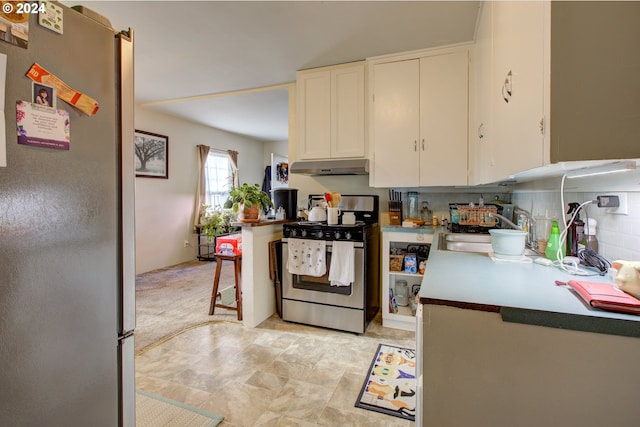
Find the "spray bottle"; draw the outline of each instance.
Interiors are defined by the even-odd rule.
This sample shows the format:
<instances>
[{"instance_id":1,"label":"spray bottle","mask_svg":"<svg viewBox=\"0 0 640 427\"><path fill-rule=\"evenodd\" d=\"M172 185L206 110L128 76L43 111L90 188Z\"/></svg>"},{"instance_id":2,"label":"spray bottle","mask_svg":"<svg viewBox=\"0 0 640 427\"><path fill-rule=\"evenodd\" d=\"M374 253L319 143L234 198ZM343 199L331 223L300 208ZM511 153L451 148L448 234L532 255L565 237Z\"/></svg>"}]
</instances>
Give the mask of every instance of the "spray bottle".
<instances>
[{"instance_id":1,"label":"spray bottle","mask_svg":"<svg viewBox=\"0 0 640 427\"><path fill-rule=\"evenodd\" d=\"M568 222L567 226L570 229L567 231L566 246L566 253L577 258L578 254L578 243L583 239L584 235L584 222L580 219L579 210L576 214L574 221L570 224ZM569 209L567 213L570 219L579 208L579 203L574 202L569 204Z\"/></svg>"},{"instance_id":2,"label":"spray bottle","mask_svg":"<svg viewBox=\"0 0 640 427\"><path fill-rule=\"evenodd\" d=\"M560 233L558 224L556 220L553 220L549 238L545 253L546 258L554 261L558 259L558 250L560 246ZM562 247L562 258L566 254L564 245Z\"/></svg>"}]
</instances>

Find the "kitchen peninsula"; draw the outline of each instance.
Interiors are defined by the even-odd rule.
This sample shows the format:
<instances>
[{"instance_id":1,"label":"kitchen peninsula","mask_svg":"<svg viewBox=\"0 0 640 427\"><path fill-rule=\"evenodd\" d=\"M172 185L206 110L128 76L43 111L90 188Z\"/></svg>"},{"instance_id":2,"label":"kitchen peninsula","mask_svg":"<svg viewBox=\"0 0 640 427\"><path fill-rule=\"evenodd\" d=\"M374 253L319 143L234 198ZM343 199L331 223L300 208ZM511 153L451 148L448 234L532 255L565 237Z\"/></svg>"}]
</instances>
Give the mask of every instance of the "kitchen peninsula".
<instances>
[{"instance_id":1,"label":"kitchen peninsula","mask_svg":"<svg viewBox=\"0 0 640 427\"><path fill-rule=\"evenodd\" d=\"M555 268L529 263L494 262L485 254L442 251L434 243L419 295L422 306L422 319L418 318L419 386L419 417L426 426L538 426L542 425L581 426L638 426L637 395L640 373L636 368L640 351L640 316L596 310L587 306L568 288L555 285L554 280L566 281L577 278ZM583 279L593 281L607 281L602 276L591 276ZM440 229L433 237L436 243Z\"/></svg>"},{"instance_id":2,"label":"kitchen peninsula","mask_svg":"<svg viewBox=\"0 0 640 427\"><path fill-rule=\"evenodd\" d=\"M242 228L242 287L243 309L243 324L248 327L255 327L276 312L276 302L274 284L270 278L269 261L269 242L282 239L282 225L292 220L268 220L255 223L238 222L231 224Z\"/></svg>"}]
</instances>

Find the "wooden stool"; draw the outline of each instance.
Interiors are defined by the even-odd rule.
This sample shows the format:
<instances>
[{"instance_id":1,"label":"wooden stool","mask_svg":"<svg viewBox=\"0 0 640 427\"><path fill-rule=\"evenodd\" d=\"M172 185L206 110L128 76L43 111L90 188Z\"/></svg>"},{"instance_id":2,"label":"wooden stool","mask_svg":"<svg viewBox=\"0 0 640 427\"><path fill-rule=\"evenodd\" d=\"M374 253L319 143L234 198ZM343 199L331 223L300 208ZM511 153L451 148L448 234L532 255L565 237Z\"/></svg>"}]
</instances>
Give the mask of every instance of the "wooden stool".
<instances>
[{"instance_id":1,"label":"wooden stool","mask_svg":"<svg viewBox=\"0 0 640 427\"><path fill-rule=\"evenodd\" d=\"M242 297L240 277L242 256L238 255L216 254L216 268L210 305L209 315L213 315L215 307L219 307L237 311L237 318L240 322L242 319ZM223 261L232 261L234 264L235 286L236 307L216 303L216 298L219 293L218 290L221 271Z\"/></svg>"}]
</instances>

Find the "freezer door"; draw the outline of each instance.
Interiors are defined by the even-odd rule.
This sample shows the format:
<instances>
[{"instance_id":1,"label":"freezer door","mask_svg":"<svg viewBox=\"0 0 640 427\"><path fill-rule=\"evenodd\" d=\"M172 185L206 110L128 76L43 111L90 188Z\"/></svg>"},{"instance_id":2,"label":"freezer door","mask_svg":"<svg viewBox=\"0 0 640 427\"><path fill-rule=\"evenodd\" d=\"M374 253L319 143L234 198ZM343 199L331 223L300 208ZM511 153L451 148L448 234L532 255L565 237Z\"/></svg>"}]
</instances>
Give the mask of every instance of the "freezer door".
<instances>
[{"instance_id":1,"label":"freezer door","mask_svg":"<svg viewBox=\"0 0 640 427\"><path fill-rule=\"evenodd\" d=\"M136 425L135 412L135 369L134 346L134 335L132 334L119 340L118 345L118 354L120 373L119 371L120 395L120 414L119 427L131 427Z\"/></svg>"}]
</instances>

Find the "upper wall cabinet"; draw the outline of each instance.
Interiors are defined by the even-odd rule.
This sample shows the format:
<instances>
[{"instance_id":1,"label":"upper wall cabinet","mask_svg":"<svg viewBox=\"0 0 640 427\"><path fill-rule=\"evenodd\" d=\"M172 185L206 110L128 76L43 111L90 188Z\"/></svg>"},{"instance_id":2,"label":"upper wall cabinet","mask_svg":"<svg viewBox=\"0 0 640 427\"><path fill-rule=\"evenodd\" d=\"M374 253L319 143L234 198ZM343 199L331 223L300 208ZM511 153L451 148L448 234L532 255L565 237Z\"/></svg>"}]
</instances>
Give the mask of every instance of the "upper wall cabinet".
<instances>
[{"instance_id":1,"label":"upper wall cabinet","mask_svg":"<svg viewBox=\"0 0 640 427\"><path fill-rule=\"evenodd\" d=\"M540 2L483 2L478 28L474 58L476 119L472 139L472 181L477 184L491 182L505 178L514 173L544 165L544 134L541 126L544 122L544 83L543 79L544 47L543 37L544 23L544 4Z\"/></svg>"},{"instance_id":2,"label":"upper wall cabinet","mask_svg":"<svg viewBox=\"0 0 640 427\"><path fill-rule=\"evenodd\" d=\"M298 159L361 158L366 155L365 144L365 68L364 61L337 66L300 71L297 74L297 103Z\"/></svg>"},{"instance_id":3,"label":"upper wall cabinet","mask_svg":"<svg viewBox=\"0 0 640 427\"><path fill-rule=\"evenodd\" d=\"M429 53L413 58L372 62L371 74L372 84L371 129L373 166L370 181L374 187L409 187L467 185L468 129L468 96L469 50L465 47Z\"/></svg>"},{"instance_id":4,"label":"upper wall cabinet","mask_svg":"<svg viewBox=\"0 0 640 427\"><path fill-rule=\"evenodd\" d=\"M640 62L640 25L640 2L483 2L474 53L475 107L471 136L472 168L472 184L490 183L506 179L515 174L552 163L573 161L640 158Z\"/></svg>"},{"instance_id":5,"label":"upper wall cabinet","mask_svg":"<svg viewBox=\"0 0 640 427\"><path fill-rule=\"evenodd\" d=\"M640 2L634 1L611 2L607 1L557 2L551 2L550 28L550 159L552 163L573 160L587 160L640 158Z\"/></svg>"}]
</instances>

